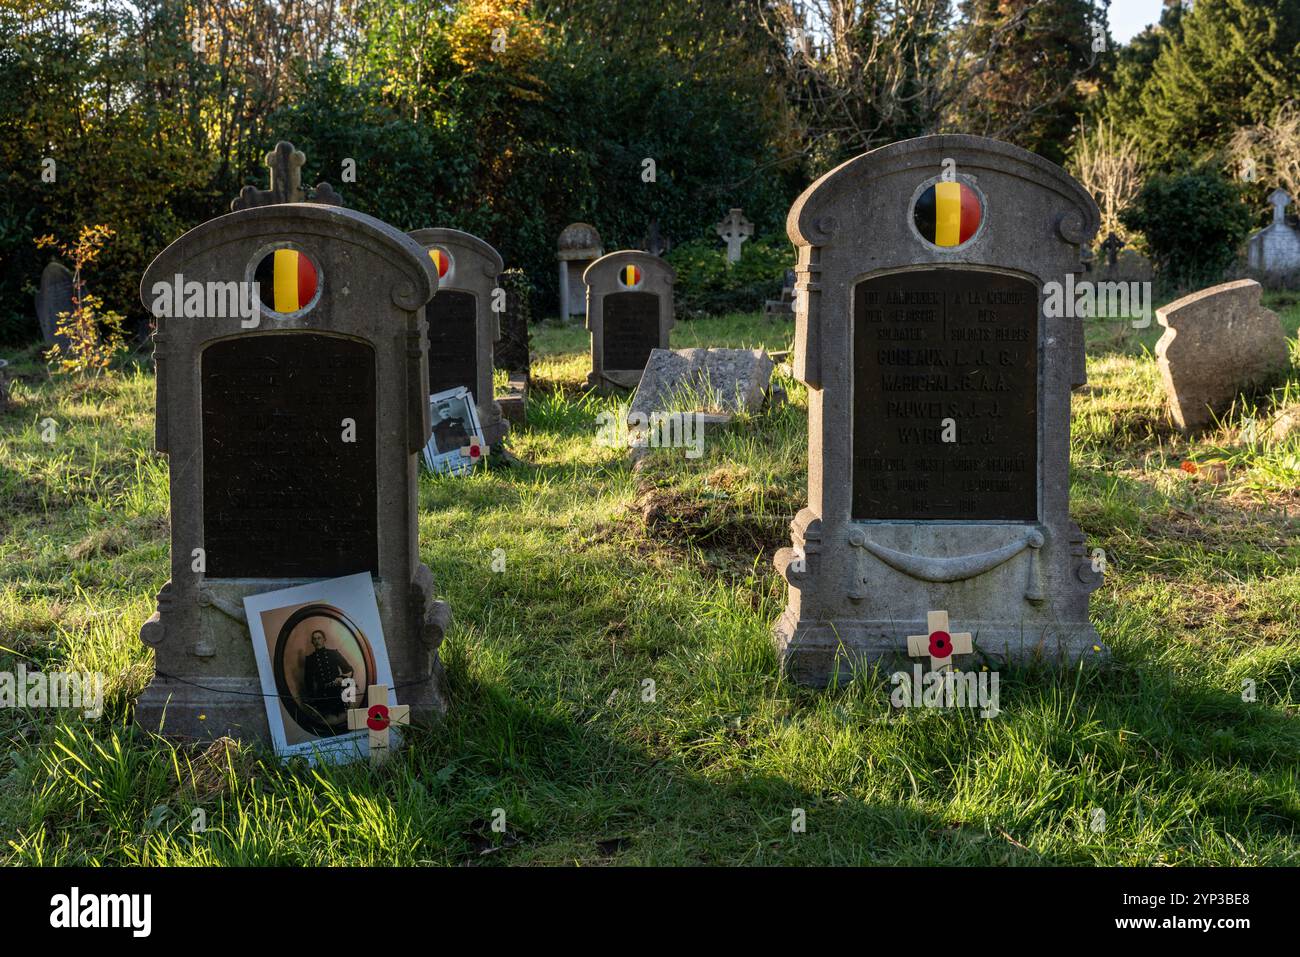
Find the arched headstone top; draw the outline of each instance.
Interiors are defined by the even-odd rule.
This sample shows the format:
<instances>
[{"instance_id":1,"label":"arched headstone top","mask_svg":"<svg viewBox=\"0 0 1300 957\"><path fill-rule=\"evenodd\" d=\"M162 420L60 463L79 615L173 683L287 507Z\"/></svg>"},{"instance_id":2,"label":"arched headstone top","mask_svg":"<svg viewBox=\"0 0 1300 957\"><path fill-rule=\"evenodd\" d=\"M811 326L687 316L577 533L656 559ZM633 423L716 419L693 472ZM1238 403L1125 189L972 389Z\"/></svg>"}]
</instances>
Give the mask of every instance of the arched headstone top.
<instances>
[{"instance_id":1,"label":"arched headstone top","mask_svg":"<svg viewBox=\"0 0 1300 957\"><path fill-rule=\"evenodd\" d=\"M968 183L982 196L984 218L977 236L946 254L961 262L995 261L1006 264L1008 250L1021 245L1028 256L1049 238L1077 246L1087 243L1100 226L1100 215L1093 197L1060 167L1026 150L1004 142L966 134L942 134L901 141L854 157L820 177L797 198L787 217L787 234L796 246L854 245L859 248L904 243L904 251L892 258L933 262L935 247L926 244L912 224L914 194L930 181L942 178L948 160L955 182ZM1017 180L1016 204L1001 203L995 180ZM1031 202L1024 185L1034 187L1038 197Z\"/></svg>"},{"instance_id":2,"label":"arched headstone top","mask_svg":"<svg viewBox=\"0 0 1300 957\"><path fill-rule=\"evenodd\" d=\"M575 222L564 228L557 239L557 258L561 260L570 260L593 259L602 255L603 249L601 237L595 227L585 222Z\"/></svg>"},{"instance_id":3,"label":"arched headstone top","mask_svg":"<svg viewBox=\"0 0 1300 957\"><path fill-rule=\"evenodd\" d=\"M177 274L184 276L201 259L217 262L249 263L265 243L291 240L318 261L324 258L334 263L339 257L328 253L328 247L346 246L354 248L359 256L379 259L392 267L391 299L400 308L412 312L430 300L438 286L437 272L423 247L406 234L374 217L344 207L307 203L284 203L250 208L220 216L189 230L157 255L144 274L140 288L141 301L150 310L154 300L152 289L158 281L171 282ZM216 275L206 266L203 276L186 276L195 279L244 282L246 275ZM247 256L232 255L226 248L236 244L247 246ZM339 277L327 274L323 279L328 290Z\"/></svg>"},{"instance_id":4,"label":"arched headstone top","mask_svg":"<svg viewBox=\"0 0 1300 957\"><path fill-rule=\"evenodd\" d=\"M454 253L467 257L464 264L466 277L472 269L494 280L504 269L503 259L495 248L481 238L461 230L445 227L413 229L408 235L427 250L436 246L446 246ZM457 285L454 279L449 281L444 276L444 285Z\"/></svg>"},{"instance_id":5,"label":"arched headstone top","mask_svg":"<svg viewBox=\"0 0 1300 957\"><path fill-rule=\"evenodd\" d=\"M634 265L645 272L646 278L656 283L672 284L675 280L675 269L665 260L641 250L619 250L600 257L587 266L583 273L583 280L588 285L592 285L597 278L616 273L626 265Z\"/></svg>"}]
</instances>

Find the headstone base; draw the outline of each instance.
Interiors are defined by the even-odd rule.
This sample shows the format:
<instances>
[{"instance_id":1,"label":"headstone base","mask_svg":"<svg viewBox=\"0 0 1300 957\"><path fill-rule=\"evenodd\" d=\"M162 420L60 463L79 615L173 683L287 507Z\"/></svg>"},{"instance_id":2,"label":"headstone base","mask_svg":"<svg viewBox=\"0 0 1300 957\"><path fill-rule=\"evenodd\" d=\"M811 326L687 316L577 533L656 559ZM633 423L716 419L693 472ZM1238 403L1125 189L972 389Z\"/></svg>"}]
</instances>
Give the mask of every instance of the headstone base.
<instances>
[{"instance_id":1,"label":"headstone base","mask_svg":"<svg viewBox=\"0 0 1300 957\"><path fill-rule=\"evenodd\" d=\"M593 372L588 374L587 383L588 387L596 389L600 394L618 393L635 389L639 383L642 375L642 370L610 370L606 369L599 373Z\"/></svg>"},{"instance_id":2,"label":"headstone base","mask_svg":"<svg viewBox=\"0 0 1300 957\"><path fill-rule=\"evenodd\" d=\"M170 737L207 740L225 736L271 743L263 694L242 602L243 597L306 583L286 580L223 580L203 582L196 600L173 594L173 583L169 581L158 595L158 610L140 629L141 642L155 650L156 673L138 700L135 711L135 724ZM446 714L449 700L446 677L437 651L450 621L449 605L432 597L432 577L425 568L408 589L396 589L376 579L375 586L398 702L411 706L412 721L427 723ZM418 647L405 647L396 639L398 615L410 615L415 620L404 623L407 633L418 637Z\"/></svg>"},{"instance_id":3,"label":"headstone base","mask_svg":"<svg viewBox=\"0 0 1300 957\"><path fill-rule=\"evenodd\" d=\"M878 664L883 675L906 669L926 659L907 656L907 636L926 633L925 612L913 620L865 621L798 621L798 615L788 608L774 627L774 636L783 674L799 685L823 688L835 682L845 682ZM977 652L954 657L955 668L977 671L986 664L992 669L1006 663L1025 664L1040 661L1051 663L1108 660L1109 653L1091 624L1045 625L961 619L961 630L972 633Z\"/></svg>"}]
</instances>

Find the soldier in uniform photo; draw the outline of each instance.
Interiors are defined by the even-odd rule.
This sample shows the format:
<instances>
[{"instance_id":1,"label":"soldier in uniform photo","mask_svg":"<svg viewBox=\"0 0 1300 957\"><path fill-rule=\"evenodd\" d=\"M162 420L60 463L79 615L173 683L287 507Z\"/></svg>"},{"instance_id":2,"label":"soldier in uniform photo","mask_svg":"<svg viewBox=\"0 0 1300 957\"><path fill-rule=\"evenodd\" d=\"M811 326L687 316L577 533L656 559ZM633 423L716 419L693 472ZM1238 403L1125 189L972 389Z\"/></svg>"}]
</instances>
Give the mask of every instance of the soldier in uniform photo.
<instances>
[{"instance_id":1,"label":"soldier in uniform photo","mask_svg":"<svg viewBox=\"0 0 1300 957\"><path fill-rule=\"evenodd\" d=\"M354 668L341 653L334 649L326 647L326 637L322 631L316 630L310 635L314 651L306 657L304 664L304 686L306 690L305 706L331 725L339 721L347 709L343 697L344 682L353 676Z\"/></svg>"}]
</instances>

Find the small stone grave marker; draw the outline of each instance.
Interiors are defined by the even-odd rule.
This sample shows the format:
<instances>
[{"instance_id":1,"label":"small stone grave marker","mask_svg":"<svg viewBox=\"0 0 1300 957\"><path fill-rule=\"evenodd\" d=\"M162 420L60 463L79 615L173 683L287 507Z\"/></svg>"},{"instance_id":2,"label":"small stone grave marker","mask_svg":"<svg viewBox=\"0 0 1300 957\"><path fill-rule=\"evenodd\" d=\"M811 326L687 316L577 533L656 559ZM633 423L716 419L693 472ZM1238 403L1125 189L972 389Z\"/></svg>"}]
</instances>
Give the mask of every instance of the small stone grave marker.
<instances>
[{"instance_id":1,"label":"small stone grave marker","mask_svg":"<svg viewBox=\"0 0 1300 957\"><path fill-rule=\"evenodd\" d=\"M741 257L742 245L753 235L754 229L753 223L746 219L741 208L732 208L724 218L714 226L716 232L726 245L726 258L730 263L738 262Z\"/></svg>"},{"instance_id":2,"label":"small stone grave marker","mask_svg":"<svg viewBox=\"0 0 1300 957\"><path fill-rule=\"evenodd\" d=\"M567 321L570 316L583 314L586 309L585 290L582 280L583 274L588 265L603 255L602 239L593 225L577 221L564 228L557 239L557 258L559 269L559 316L562 321Z\"/></svg>"},{"instance_id":3,"label":"small stone grave marker","mask_svg":"<svg viewBox=\"0 0 1300 957\"><path fill-rule=\"evenodd\" d=\"M48 345L58 344L65 350L68 345L68 339L60 334L57 329L61 313L71 313L74 308L74 273L61 263L51 260L45 267L42 273L40 287L36 297L36 309L43 340Z\"/></svg>"},{"instance_id":4,"label":"small stone grave marker","mask_svg":"<svg viewBox=\"0 0 1300 957\"><path fill-rule=\"evenodd\" d=\"M673 294L674 270L664 259L636 250L623 250L606 255L592 263L582 275L587 287L587 327L591 334L593 366L587 384L600 389L614 388L630 389L637 384L653 349L668 349L670 329L673 325Z\"/></svg>"},{"instance_id":5,"label":"small stone grave marker","mask_svg":"<svg viewBox=\"0 0 1300 957\"><path fill-rule=\"evenodd\" d=\"M1247 241L1247 268L1270 286L1289 286L1300 282L1300 229L1287 221L1285 212L1292 199L1285 191L1279 188L1269 194L1268 201L1273 209L1272 221L1269 226L1252 234Z\"/></svg>"},{"instance_id":6,"label":"small stone grave marker","mask_svg":"<svg viewBox=\"0 0 1300 957\"><path fill-rule=\"evenodd\" d=\"M1261 305L1261 285L1254 280L1244 279L1203 289L1157 310L1157 321L1165 330L1155 350L1174 421L1181 430L1192 430L1211 425L1244 392L1276 384L1290 367L1288 340L1277 315Z\"/></svg>"},{"instance_id":7,"label":"small stone grave marker","mask_svg":"<svg viewBox=\"0 0 1300 957\"><path fill-rule=\"evenodd\" d=\"M426 308L429 344L429 394L437 394L456 387L465 387L473 394L484 440L489 446L499 443L508 429L493 393L494 346L501 336L500 317L492 307L504 263L496 250L482 239L457 229L427 228L413 231L409 234L426 249L439 274L438 291Z\"/></svg>"}]
</instances>

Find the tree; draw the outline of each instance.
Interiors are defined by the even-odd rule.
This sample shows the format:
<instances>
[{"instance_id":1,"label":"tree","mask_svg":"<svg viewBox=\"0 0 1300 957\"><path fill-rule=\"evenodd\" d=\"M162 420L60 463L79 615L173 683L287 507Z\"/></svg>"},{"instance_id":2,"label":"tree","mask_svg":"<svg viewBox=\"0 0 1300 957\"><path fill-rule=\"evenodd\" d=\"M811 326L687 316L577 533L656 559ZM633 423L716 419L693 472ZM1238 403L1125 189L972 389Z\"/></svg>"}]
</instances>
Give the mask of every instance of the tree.
<instances>
[{"instance_id":1,"label":"tree","mask_svg":"<svg viewBox=\"0 0 1300 957\"><path fill-rule=\"evenodd\" d=\"M1300 204L1300 102L1288 102L1279 107L1271 121L1239 129L1229 143L1229 155L1235 161L1245 181L1261 183L1266 190L1279 186L1290 195L1294 203Z\"/></svg>"},{"instance_id":2,"label":"tree","mask_svg":"<svg viewBox=\"0 0 1300 957\"><path fill-rule=\"evenodd\" d=\"M1238 128L1268 122L1284 102L1300 98L1300 0L1200 0L1181 18L1181 30L1162 48L1140 97L1141 112L1127 132L1140 134L1147 157L1162 168L1173 169L1186 159L1201 160L1223 151Z\"/></svg>"},{"instance_id":3,"label":"tree","mask_svg":"<svg viewBox=\"0 0 1300 957\"><path fill-rule=\"evenodd\" d=\"M1115 233L1129 239L1120 216L1131 204L1142 186L1141 163L1136 139L1119 132L1113 123L1103 118L1090 128L1083 124L1077 137L1070 163L1071 170L1080 183L1094 196L1101 213L1100 237Z\"/></svg>"},{"instance_id":4,"label":"tree","mask_svg":"<svg viewBox=\"0 0 1300 957\"><path fill-rule=\"evenodd\" d=\"M980 57L963 71L962 95L949 106L949 126L961 121L968 130L1008 140L1059 163L1064 162L1068 141L1085 106L1084 79L1094 72L1105 44L1105 5L1088 0L968 0L963 5L966 24L959 29L967 50L980 51Z\"/></svg>"}]
</instances>

